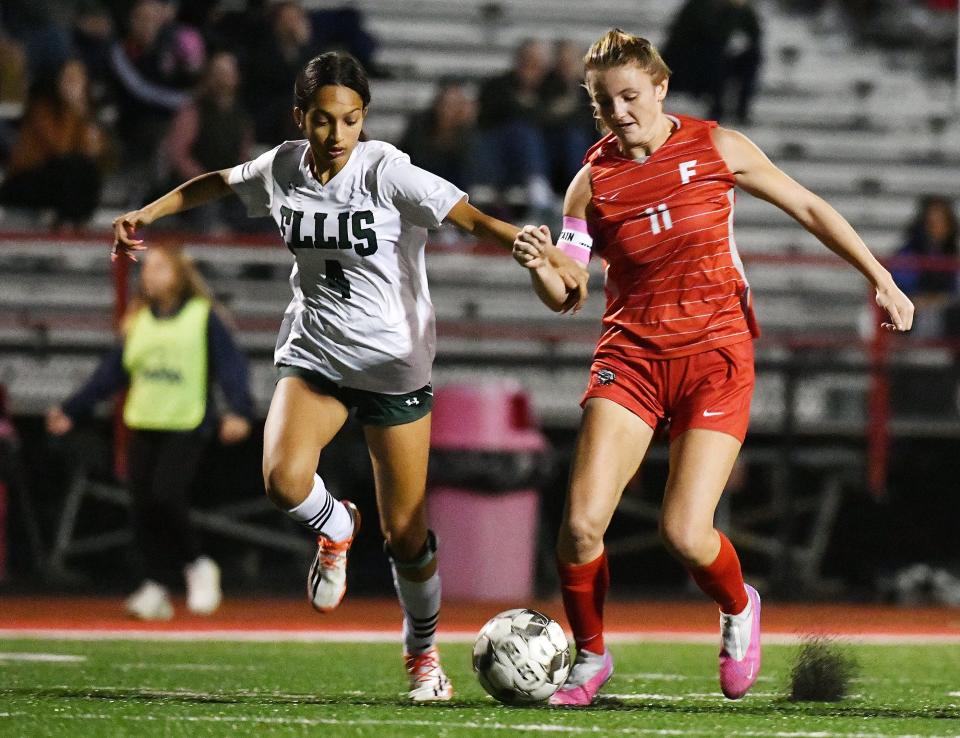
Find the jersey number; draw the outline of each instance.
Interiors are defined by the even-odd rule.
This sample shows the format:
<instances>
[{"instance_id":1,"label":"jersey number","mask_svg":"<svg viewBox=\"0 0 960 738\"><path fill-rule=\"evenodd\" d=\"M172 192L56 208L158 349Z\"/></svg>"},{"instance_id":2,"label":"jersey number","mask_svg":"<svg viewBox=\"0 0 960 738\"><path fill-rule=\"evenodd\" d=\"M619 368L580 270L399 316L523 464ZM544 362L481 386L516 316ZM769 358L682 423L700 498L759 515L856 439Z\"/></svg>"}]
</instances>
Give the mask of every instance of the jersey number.
<instances>
[{"instance_id":1,"label":"jersey number","mask_svg":"<svg viewBox=\"0 0 960 738\"><path fill-rule=\"evenodd\" d=\"M351 295L351 287L340 263L335 260L325 260L325 278L328 286L338 291L342 299L350 299Z\"/></svg>"},{"instance_id":2,"label":"jersey number","mask_svg":"<svg viewBox=\"0 0 960 738\"><path fill-rule=\"evenodd\" d=\"M673 222L668 208L666 204L659 204L656 208L650 207L645 210L644 214L648 216L650 220L652 233L656 235L663 230L670 230L673 226Z\"/></svg>"}]
</instances>

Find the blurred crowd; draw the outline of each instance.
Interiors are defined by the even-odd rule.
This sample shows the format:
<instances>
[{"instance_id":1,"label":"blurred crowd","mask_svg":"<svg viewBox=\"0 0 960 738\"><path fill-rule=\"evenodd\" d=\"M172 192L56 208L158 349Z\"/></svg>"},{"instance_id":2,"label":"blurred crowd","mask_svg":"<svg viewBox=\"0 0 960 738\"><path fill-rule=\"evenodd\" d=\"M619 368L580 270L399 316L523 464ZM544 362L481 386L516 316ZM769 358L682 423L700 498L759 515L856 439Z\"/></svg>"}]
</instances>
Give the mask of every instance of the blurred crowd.
<instances>
[{"instance_id":1,"label":"blurred crowd","mask_svg":"<svg viewBox=\"0 0 960 738\"><path fill-rule=\"evenodd\" d=\"M362 14L349 7L306 11L298 2L249 0L241 10L224 10L218 0L195 0L179 3L168 0L5 0L0 7L0 166L4 171L0 205L53 211L55 225L68 227L86 222L99 204L104 173L123 177L123 202L113 203L118 207L132 206L199 172L230 166L250 157L258 144L271 145L299 136L290 117L292 81L303 63L324 49L341 48L354 54L375 78L385 73L374 63L375 40L364 28ZM220 213L228 225L236 212Z\"/></svg>"},{"instance_id":2,"label":"blurred crowd","mask_svg":"<svg viewBox=\"0 0 960 738\"><path fill-rule=\"evenodd\" d=\"M133 207L202 172L231 166L283 141L301 137L291 116L293 79L306 60L323 51L342 48L357 56L374 79L391 75L376 62L377 41L365 28L363 14L351 7L309 11L293 1L249 0L241 10L224 10L218 0L192 2L92 0L6 0L0 7L0 148L0 206L46 211L51 225L68 228L86 223L101 203L105 178L123 184L112 187L114 209ZM399 144L415 162L470 191L480 205L545 210L556 207L557 195L580 166L582 155L596 136L589 100L582 86L581 49L571 43L531 40L520 43L508 72L475 85L465 80L441 80L429 109L412 113ZM213 214L185 218L177 225L194 229L236 229L243 213L230 201Z\"/></svg>"},{"instance_id":3,"label":"blurred crowd","mask_svg":"<svg viewBox=\"0 0 960 738\"><path fill-rule=\"evenodd\" d=\"M248 0L243 10L224 10L218 0L178 3L171 0L72 0L7 0L0 8L0 123L0 206L46 210L56 227L85 224L101 203L105 180L115 182L109 205L118 210L135 206L200 173L237 164L286 139L300 138L291 116L291 84L302 63L317 53L337 47L352 52L376 79L391 75L376 62L377 40L366 30L362 13L350 7L308 11L295 1ZM556 214L562 192L581 165L584 152L599 135L583 80L582 49L572 41L528 39L518 44L508 71L484 80L441 79L428 109L411 113L398 144L417 163L468 191L474 203L502 216L542 219ZM760 25L750 0L688 0L675 20L666 49L678 89L706 98L712 118L723 119L732 111L740 122L746 122L760 60ZM237 203L227 200L213 213L185 214L176 225L195 230L238 229L243 215Z\"/></svg>"}]
</instances>

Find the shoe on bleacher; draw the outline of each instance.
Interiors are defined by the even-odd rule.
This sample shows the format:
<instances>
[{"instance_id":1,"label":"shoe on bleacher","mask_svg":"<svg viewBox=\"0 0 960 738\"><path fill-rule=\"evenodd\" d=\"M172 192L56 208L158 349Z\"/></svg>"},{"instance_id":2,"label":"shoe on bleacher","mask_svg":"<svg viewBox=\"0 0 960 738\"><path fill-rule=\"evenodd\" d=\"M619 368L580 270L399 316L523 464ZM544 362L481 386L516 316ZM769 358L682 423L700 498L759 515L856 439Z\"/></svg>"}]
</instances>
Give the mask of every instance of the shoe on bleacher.
<instances>
[{"instance_id":1,"label":"shoe on bleacher","mask_svg":"<svg viewBox=\"0 0 960 738\"><path fill-rule=\"evenodd\" d=\"M342 541L333 541L323 535L318 536L318 551L308 572L307 587L307 595L314 609L322 613L330 612L340 604L346 591L346 570L348 553L354 539L359 531L361 520L359 511L353 503L348 500L341 500L342 504L346 506L353 519L353 530L350 536Z\"/></svg>"},{"instance_id":2,"label":"shoe on bleacher","mask_svg":"<svg viewBox=\"0 0 960 738\"><path fill-rule=\"evenodd\" d=\"M440 663L438 650L435 646L420 654L405 654L404 658L410 686L409 699L415 702L449 701L453 694L452 685L449 679L445 674Z\"/></svg>"},{"instance_id":3,"label":"shoe on bleacher","mask_svg":"<svg viewBox=\"0 0 960 738\"><path fill-rule=\"evenodd\" d=\"M202 556L184 567L187 595L186 602L189 612L200 615L208 615L217 610L222 601L221 578L219 566L210 557Z\"/></svg>"},{"instance_id":4,"label":"shoe on bleacher","mask_svg":"<svg viewBox=\"0 0 960 738\"><path fill-rule=\"evenodd\" d=\"M574 664L566 681L549 699L549 704L556 706L588 706L592 704L598 692L611 677L613 673L613 659L608 649L601 655L580 649L577 654Z\"/></svg>"},{"instance_id":5,"label":"shoe on bleacher","mask_svg":"<svg viewBox=\"0 0 960 738\"><path fill-rule=\"evenodd\" d=\"M169 595L165 587L150 579L144 581L136 591L128 597L125 603L125 609L128 614L140 620L168 620L173 617L174 611Z\"/></svg>"}]
</instances>

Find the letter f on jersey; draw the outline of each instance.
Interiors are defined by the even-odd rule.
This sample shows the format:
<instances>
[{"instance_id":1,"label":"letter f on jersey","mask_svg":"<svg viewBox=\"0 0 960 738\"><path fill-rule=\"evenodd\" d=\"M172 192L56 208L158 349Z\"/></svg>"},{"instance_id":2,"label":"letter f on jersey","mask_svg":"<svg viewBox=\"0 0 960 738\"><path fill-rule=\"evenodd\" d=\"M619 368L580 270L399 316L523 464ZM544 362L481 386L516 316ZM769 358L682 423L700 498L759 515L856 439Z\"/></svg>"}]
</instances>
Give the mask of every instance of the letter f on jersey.
<instances>
[{"instance_id":1,"label":"letter f on jersey","mask_svg":"<svg viewBox=\"0 0 960 738\"><path fill-rule=\"evenodd\" d=\"M697 164L697 160L689 160L680 163L678 167L681 179L683 184L687 184L696 172L694 168Z\"/></svg>"}]
</instances>

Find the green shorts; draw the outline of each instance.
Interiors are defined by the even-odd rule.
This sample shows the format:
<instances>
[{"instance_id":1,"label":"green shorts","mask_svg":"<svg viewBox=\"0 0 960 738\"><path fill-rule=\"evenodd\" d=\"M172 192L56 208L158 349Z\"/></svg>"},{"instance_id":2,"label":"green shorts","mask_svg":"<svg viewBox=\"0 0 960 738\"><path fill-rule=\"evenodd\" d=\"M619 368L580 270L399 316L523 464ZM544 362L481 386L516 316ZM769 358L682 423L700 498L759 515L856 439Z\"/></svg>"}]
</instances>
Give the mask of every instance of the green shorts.
<instances>
[{"instance_id":1,"label":"green shorts","mask_svg":"<svg viewBox=\"0 0 960 738\"><path fill-rule=\"evenodd\" d=\"M356 409L357 420L363 425L382 426L402 425L416 421L430 413L433 406L433 391L431 383L410 393L398 395L387 394L357 389L342 387L315 371L300 367L287 365L278 365L278 381L285 377L298 377L310 384L319 393L333 397L341 402L349 409Z\"/></svg>"}]
</instances>

